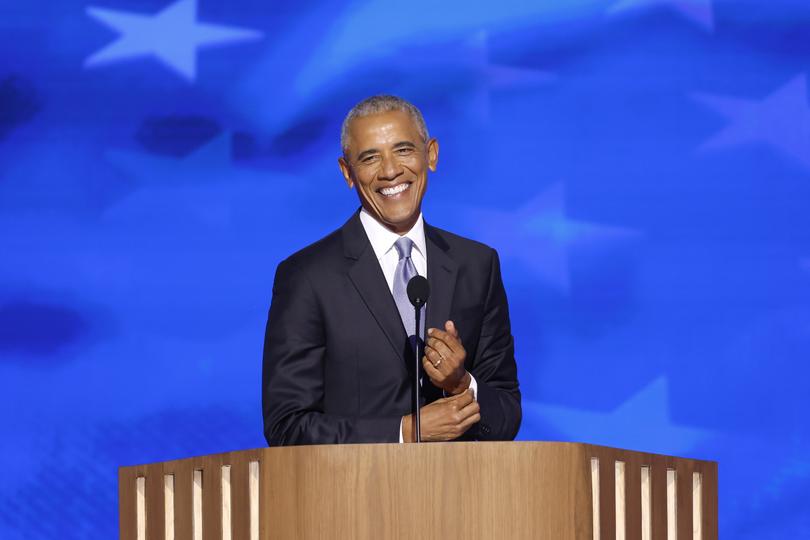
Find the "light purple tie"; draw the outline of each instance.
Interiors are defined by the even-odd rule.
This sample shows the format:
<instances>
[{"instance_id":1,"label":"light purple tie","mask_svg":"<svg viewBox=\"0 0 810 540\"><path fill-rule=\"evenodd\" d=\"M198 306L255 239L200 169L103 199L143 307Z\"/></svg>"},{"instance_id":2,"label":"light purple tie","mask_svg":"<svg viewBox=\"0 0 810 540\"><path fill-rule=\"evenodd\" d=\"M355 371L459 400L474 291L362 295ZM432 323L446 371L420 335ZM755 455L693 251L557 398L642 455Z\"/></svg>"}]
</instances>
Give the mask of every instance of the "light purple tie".
<instances>
[{"instance_id":1,"label":"light purple tie","mask_svg":"<svg viewBox=\"0 0 810 540\"><path fill-rule=\"evenodd\" d=\"M411 258L411 253L413 245L413 241L406 237L401 237L396 241L395 246L399 255L399 261L395 270L393 285L393 294L399 313L407 334L410 337L415 335L415 317L414 308L409 299L407 293L407 285L410 279L418 274ZM424 335L425 319L425 307L423 306L420 312L420 335Z\"/></svg>"}]
</instances>

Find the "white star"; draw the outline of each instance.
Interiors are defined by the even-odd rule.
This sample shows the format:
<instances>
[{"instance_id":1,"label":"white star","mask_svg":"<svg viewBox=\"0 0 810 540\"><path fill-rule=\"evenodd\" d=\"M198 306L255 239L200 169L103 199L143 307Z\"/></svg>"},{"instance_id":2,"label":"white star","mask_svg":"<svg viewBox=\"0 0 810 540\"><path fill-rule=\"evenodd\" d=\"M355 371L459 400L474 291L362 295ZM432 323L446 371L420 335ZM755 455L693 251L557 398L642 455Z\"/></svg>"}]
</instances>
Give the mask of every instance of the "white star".
<instances>
[{"instance_id":1,"label":"white star","mask_svg":"<svg viewBox=\"0 0 810 540\"><path fill-rule=\"evenodd\" d=\"M709 434L704 430L675 425L671 419L667 378L661 377L653 381L611 412L597 412L550 405L524 400L523 408L525 428L531 430L534 422L549 424L571 440L587 441L594 444L683 455L693 448Z\"/></svg>"},{"instance_id":2,"label":"white star","mask_svg":"<svg viewBox=\"0 0 810 540\"><path fill-rule=\"evenodd\" d=\"M763 99L759 100L715 95L700 94L693 96L696 100L726 117L728 121L725 127L700 146L700 150L713 150L747 143L758 142L768 144L785 155L810 168L810 107L807 96L807 81L805 75L799 75Z\"/></svg>"},{"instance_id":3,"label":"white star","mask_svg":"<svg viewBox=\"0 0 810 540\"><path fill-rule=\"evenodd\" d=\"M146 15L95 7L87 7L87 14L120 33L120 38L90 56L83 64L88 68L134 58L152 55L186 79L192 82L196 76L196 52L198 47L223 44L262 38L263 33L253 30L196 22L197 7L196 0L179 0L153 15Z\"/></svg>"},{"instance_id":4,"label":"white star","mask_svg":"<svg viewBox=\"0 0 810 540\"><path fill-rule=\"evenodd\" d=\"M495 246L503 258L515 258L528 266L543 282L564 294L568 294L571 288L569 266L570 255L575 251L581 254L598 252L603 246L638 240L641 236L640 232L632 229L598 224L574 219L567 214L565 192L563 183L557 183L527 201L518 209L500 210L488 208L465 208L460 219L468 220L471 235L490 245Z\"/></svg>"}]
</instances>

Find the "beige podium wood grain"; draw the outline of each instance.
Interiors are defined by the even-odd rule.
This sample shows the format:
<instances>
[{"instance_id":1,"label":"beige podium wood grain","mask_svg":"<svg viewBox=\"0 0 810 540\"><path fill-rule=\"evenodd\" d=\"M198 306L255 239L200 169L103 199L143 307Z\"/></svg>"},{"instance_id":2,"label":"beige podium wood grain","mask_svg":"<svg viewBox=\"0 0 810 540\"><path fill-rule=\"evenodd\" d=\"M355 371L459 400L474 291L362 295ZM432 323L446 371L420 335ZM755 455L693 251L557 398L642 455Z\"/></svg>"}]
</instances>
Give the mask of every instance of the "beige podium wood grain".
<instances>
[{"instance_id":1,"label":"beige podium wood grain","mask_svg":"<svg viewBox=\"0 0 810 540\"><path fill-rule=\"evenodd\" d=\"M593 540L593 496L601 505L602 540L615 539L616 487L613 480L617 461L625 463L626 540L641 539L641 467L650 473L649 509L653 539L666 539L666 470L672 468L691 482L693 471L702 474L701 500L696 503L688 496L692 490L678 487L678 505L686 514L679 514L679 539L693 533L691 505L701 506L702 540L717 539L717 463L628 451L585 444L541 442L482 442L474 443L338 445L256 449L119 468L120 537L124 540L136 540L136 484L139 477L146 481L146 540L162 540L165 525L163 490L164 474L174 475L174 527L177 540L193 539L193 476L201 473L200 518L197 530L203 540L220 540L223 535L222 466L230 466L231 537L241 540L350 539L384 539L421 538ZM598 494L592 492L591 459L599 460Z\"/></svg>"},{"instance_id":2,"label":"beige podium wood grain","mask_svg":"<svg viewBox=\"0 0 810 540\"><path fill-rule=\"evenodd\" d=\"M575 538L587 522L575 515L575 508L590 509L589 480L579 466L585 459L576 445L524 445L512 443L452 443L413 445L349 445L338 447L308 447L269 449L265 453L262 465L263 512L268 523L262 539L327 538L379 539L384 538L541 538L558 539Z\"/></svg>"}]
</instances>

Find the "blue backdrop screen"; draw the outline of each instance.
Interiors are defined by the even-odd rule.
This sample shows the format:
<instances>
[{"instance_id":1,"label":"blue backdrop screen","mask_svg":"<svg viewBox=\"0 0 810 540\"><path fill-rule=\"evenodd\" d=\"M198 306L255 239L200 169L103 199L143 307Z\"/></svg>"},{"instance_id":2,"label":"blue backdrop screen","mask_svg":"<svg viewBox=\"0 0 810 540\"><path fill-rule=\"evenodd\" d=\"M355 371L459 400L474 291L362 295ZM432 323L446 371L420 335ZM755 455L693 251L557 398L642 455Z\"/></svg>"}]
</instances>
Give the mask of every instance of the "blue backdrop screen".
<instances>
[{"instance_id":1,"label":"blue backdrop screen","mask_svg":"<svg viewBox=\"0 0 810 540\"><path fill-rule=\"evenodd\" d=\"M441 145L438 171L431 177L424 210L427 221L498 248L510 303L525 408L520 439L581 441L720 461L720 519L725 539L810 539L810 99L810 6L804 1L656 0L436 1L82 0L29 0L0 6L0 514L1 538L113 538L117 533L116 467L263 445L260 404L261 348L275 265L287 255L340 226L359 204L337 171L340 121L351 105L371 93L395 93L416 102Z\"/></svg>"}]
</instances>

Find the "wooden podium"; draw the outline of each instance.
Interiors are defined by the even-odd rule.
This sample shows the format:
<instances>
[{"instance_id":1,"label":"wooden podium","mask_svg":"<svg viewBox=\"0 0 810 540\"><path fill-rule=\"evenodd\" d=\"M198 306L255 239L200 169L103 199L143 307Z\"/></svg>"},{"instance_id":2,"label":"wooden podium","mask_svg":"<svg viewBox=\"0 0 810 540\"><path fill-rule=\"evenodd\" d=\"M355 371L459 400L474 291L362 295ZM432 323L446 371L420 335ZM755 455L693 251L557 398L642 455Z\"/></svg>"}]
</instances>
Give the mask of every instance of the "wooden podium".
<instances>
[{"instance_id":1,"label":"wooden podium","mask_svg":"<svg viewBox=\"0 0 810 540\"><path fill-rule=\"evenodd\" d=\"M716 463L571 443L531 442L338 445L255 449L119 469L120 539L147 540L387 539L450 539L709 540L718 539L717 502L718 479Z\"/></svg>"}]
</instances>

